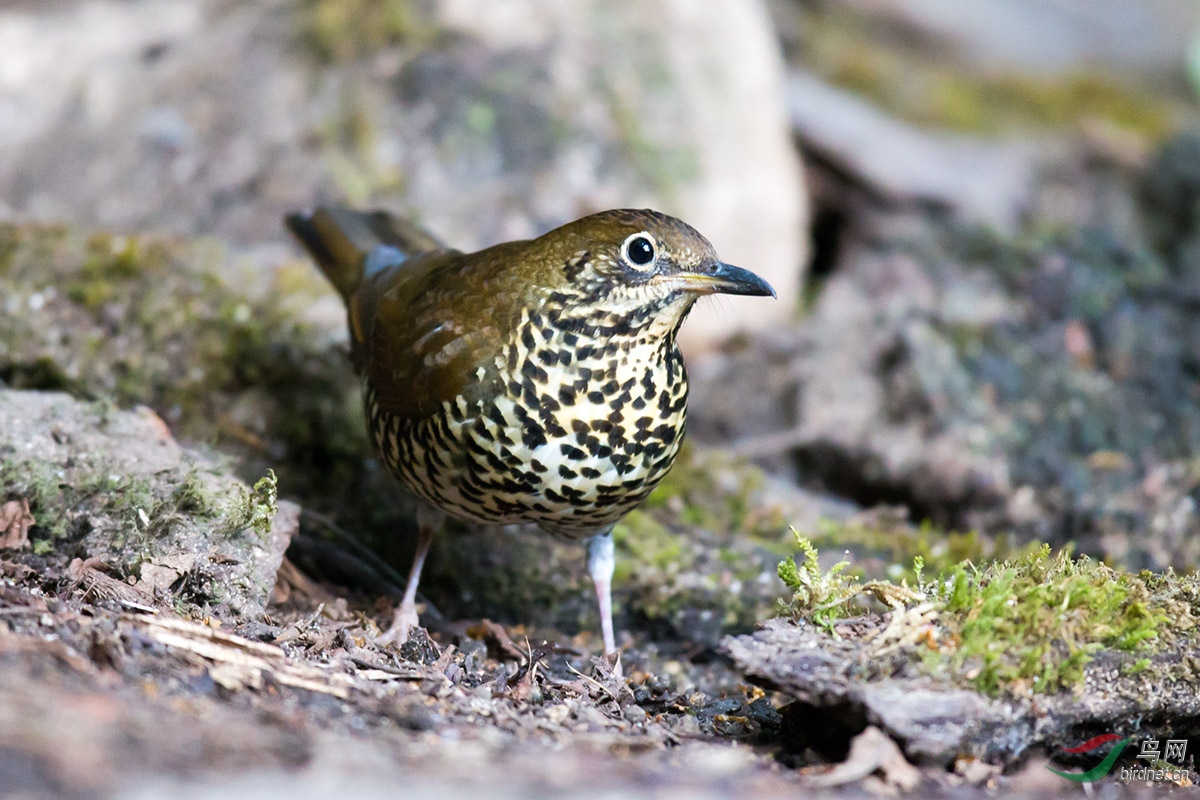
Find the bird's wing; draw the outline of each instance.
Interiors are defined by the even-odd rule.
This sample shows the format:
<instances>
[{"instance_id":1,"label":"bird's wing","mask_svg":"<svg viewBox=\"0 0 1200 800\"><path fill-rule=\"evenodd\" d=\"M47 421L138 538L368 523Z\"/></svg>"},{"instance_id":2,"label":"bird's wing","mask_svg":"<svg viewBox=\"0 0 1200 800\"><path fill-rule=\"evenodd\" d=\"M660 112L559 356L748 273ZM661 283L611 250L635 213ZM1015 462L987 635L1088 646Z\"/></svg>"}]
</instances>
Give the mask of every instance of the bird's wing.
<instances>
[{"instance_id":1,"label":"bird's wing","mask_svg":"<svg viewBox=\"0 0 1200 800\"><path fill-rule=\"evenodd\" d=\"M505 260L479 253L468 256L452 250L436 250L381 269L368 276L349 304L353 334L356 339L356 360L374 387L378 404L384 410L407 418L421 418L433 413L444 403L462 397L470 403L498 390L498 363L519 321L522 297L505 277Z\"/></svg>"}]
</instances>

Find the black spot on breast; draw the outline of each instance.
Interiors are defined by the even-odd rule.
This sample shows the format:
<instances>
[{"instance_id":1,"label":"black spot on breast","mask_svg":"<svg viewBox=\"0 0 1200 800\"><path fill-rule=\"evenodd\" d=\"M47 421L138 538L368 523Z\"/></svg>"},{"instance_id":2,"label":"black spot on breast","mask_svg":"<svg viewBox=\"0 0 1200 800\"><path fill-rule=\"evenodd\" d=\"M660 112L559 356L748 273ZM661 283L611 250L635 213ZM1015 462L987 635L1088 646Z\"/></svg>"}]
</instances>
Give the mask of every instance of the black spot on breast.
<instances>
[{"instance_id":1,"label":"black spot on breast","mask_svg":"<svg viewBox=\"0 0 1200 800\"><path fill-rule=\"evenodd\" d=\"M538 396L537 389L533 381L526 378L522 384L522 398L524 403L528 406L535 409L538 408Z\"/></svg>"},{"instance_id":2,"label":"black spot on breast","mask_svg":"<svg viewBox=\"0 0 1200 800\"><path fill-rule=\"evenodd\" d=\"M547 371L531 359L527 359L522 365L521 371L523 376L527 379L543 383L548 382L548 375Z\"/></svg>"},{"instance_id":3,"label":"black spot on breast","mask_svg":"<svg viewBox=\"0 0 1200 800\"><path fill-rule=\"evenodd\" d=\"M565 385L559 388L558 397L559 401L565 406L573 406L576 401L576 395L574 389L571 387Z\"/></svg>"},{"instance_id":4,"label":"black spot on breast","mask_svg":"<svg viewBox=\"0 0 1200 800\"><path fill-rule=\"evenodd\" d=\"M652 397L655 392L655 384L653 378L653 371L649 369L644 373L641 384L644 390L644 396L648 398Z\"/></svg>"},{"instance_id":5,"label":"black spot on breast","mask_svg":"<svg viewBox=\"0 0 1200 800\"><path fill-rule=\"evenodd\" d=\"M478 418L472 426L472 430L475 435L487 441L491 442L495 441L495 437L482 418Z\"/></svg>"},{"instance_id":6,"label":"black spot on breast","mask_svg":"<svg viewBox=\"0 0 1200 800\"><path fill-rule=\"evenodd\" d=\"M532 426L527 426L523 429L522 436L522 444L527 448L534 449L547 443L547 438L543 431L539 428Z\"/></svg>"}]
</instances>

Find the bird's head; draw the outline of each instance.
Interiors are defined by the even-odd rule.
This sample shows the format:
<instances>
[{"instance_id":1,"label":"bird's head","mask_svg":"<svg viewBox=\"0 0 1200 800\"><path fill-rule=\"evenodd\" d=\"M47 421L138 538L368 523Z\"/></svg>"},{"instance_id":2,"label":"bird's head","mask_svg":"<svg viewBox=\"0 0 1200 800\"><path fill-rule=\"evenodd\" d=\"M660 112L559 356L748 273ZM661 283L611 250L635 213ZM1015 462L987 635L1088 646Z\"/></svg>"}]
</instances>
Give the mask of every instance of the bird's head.
<instances>
[{"instance_id":1,"label":"bird's head","mask_svg":"<svg viewBox=\"0 0 1200 800\"><path fill-rule=\"evenodd\" d=\"M550 287L549 302L561 307L566 316L600 321L601 316L622 319L638 327L647 324L675 329L699 296L717 293L740 295L776 296L770 284L750 271L721 262L709 241L689 224L652 210L620 210L603 211L563 226L530 243L545 253L541 268L550 271L542 285Z\"/></svg>"}]
</instances>

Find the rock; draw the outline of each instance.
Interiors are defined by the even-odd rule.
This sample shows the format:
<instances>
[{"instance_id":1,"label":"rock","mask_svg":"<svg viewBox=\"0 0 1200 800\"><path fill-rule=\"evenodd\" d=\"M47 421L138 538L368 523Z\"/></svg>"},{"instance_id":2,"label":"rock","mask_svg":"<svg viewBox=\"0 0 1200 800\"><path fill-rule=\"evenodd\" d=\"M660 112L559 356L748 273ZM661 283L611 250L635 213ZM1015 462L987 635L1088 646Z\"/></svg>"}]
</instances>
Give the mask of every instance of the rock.
<instances>
[{"instance_id":1,"label":"rock","mask_svg":"<svg viewBox=\"0 0 1200 800\"><path fill-rule=\"evenodd\" d=\"M1135 4L1119 0L1090 0L1084 3L1063 3L1056 0L989 0L950 7L935 0L854 0L854 5L888 17L893 25L905 25L944 40L954 51L976 63L995 68L1007 68L1024 72L1090 70L1098 67L1124 71L1139 70L1161 75L1177 74L1200 18L1196 5L1185 0L1144 0Z\"/></svg>"},{"instance_id":2,"label":"rock","mask_svg":"<svg viewBox=\"0 0 1200 800\"><path fill-rule=\"evenodd\" d=\"M253 619L263 612L285 549L298 521L298 508L289 503L277 510L273 477L252 488L233 477L219 460L176 444L160 418L146 408L122 411L105 404L75 401L65 394L0 390L0 475L6 496L29 502L37 521L30 532L36 553L65 567L74 558L76 579L112 580L160 606L187 606L220 619Z\"/></svg>"},{"instance_id":3,"label":"rock","mask_svg":"<svg viewBox=\"0 0 1200 800\"><path fill-rule=\"evenodd\" d=\"M727 638L722 647L751 681L796 698L796 704L784 707L784 731L789 730L788 717L802 715L807 725L793 734L816 729L852 736L875 725L899 744L908 759L916 763L948 766L957 759L972 758L1009 768L1036 751L1072 747L1101 731L1140 729L1140 735L1180 737L1200 709L1193 656L1188 654L1189 645L1153 655L1148 669L1125 676L1120 666L1122 655L1100 653L1086 669L1087 684L1080 695L1070 691L1047 695L988 697L944 679L924 674L894 648L875 644L884 624L879 618L865 618L856 625L839 626L838 637L810 625L771 620L754 635ZM824 741L824 746L837 747L837 742Z\"/></svg>"},{"instance_id":4,"label":"rock","mask_svg":"<svg viewBox=\"0 0 1200 800\"><path fill-rule=\"evenodd\" d=\"M904 504L915 518L954 528L1020 535L1055 543L1074 540L1083 552L1112 558L1130 569L1188 568L1200 562L1199 478L1187 466L1200 450L1200 413L1193 357L1200 339L1193 312L1200 296L1190 242L1197 238L1191 185L1196 149L1187 139L1169 144L1142 176L1098 164L1072 178L1074 188L1101 200L1059 220L1059 233L1011 236L906 207L874 206L855 219L808 315L774 345L763 339L726 360L721 370L697 370L738 385L743 402L713 403L698 411L696 431L749 437L737 447L862 505ZM1053 184L1071 171L1060 163Z\"/></svg>"},{"instance_id":5,"label":"rock","mask_svg":"<svg viewBox=\"0 0 1200 800\"><path fill-rule=\"evenodd\" d=\"M722 258L758 271L776 287L781 301L766 307L737 302L697 308L682 334L685 345L696 351L738 329L763 330L791 317L801 285L808 248L803 234L808 213L799 165L782 105L782 61L765 5L757 0L715 0L701 5L683 0L658 0L624 7L621 14L602 2L559 3L548 0L523 0L502 5L481 0L443 0L440 7L442 23L471 35L485 50L545 65L544 96L536 105L573 129L569 142L533 168L529 205L536 218L563 222L579 209L651 204L687 220L711 238ZM508 171L495 176L511 183L506 194L530 180ZM458 217L476 220L480 213L467 211ZM445 198L453 206L468 198ZM443 202L429 202L427 208L442 208Z\"/></svg>"},{"instance_id":6,"label":"rock","mask_svg":"<svg viewBox=\"0 0 1200 800\"><path fill-rule=\"evenodd\" d=\"M740 329L761 329L788 319L796 306L806 261L806 197L782 102L782 59L762 0L716 0L701 7L683 0L659 0L620 7L593 2L439 0L414 10L409 33L377 41L373 50L339 46L362 30L313 31L302 10L259 4L233 5L202 0L99 2L0 10L0 115L18 122L0 129L0 213L127 230L166 228L186 234L217 234L276 263L286 258L281 214L328 199L401 208L462 249L539 233L589 212L616 206L655 206L685 218L711 238L724 258L765 275L781 294L777 304L740 301L699 309L684 333L694 352ZM342 49L358 57L329 61Z\"/></svg>"},{"instance_id":7,"label":"rock","mask_svg":"<svg viewBox=\"0 0 1200 800\"><path fill-rule=\"evenodd\" d=\"M975 320L961 324L984 329L1018 317L1018 308L987 273L954 271L954 278L942 279L906 253L873 252L863 249L829 280L804 328L804 343L794 367L798 375L796 424L792 442L805 469L821 474L827 486L854 498L907 497L910 504L948 523L957 509L993 510L1010 492L1009 466L995 432L988 427L991 412L976 380L945 333L941 315L960 305L970 308Z\"/></svg>"},{"instance_id":8,"label":"rock","mask_svg":"<svg viewBox=\"0 0 1200 800\"><path fill-rule=\"evenodd\" d=\"M889 205L924 205L953 212L962 219L994 226L1003 230L1014 230L1031 195L1039 162L1039 149L1027 142L989 139L922 130L885 114L854 94L834 87L802 72L794 71L788 76L788 109L794 129L807 150L834 167L869 194Z\"/></svg>"},{"instance_id":9,"label":"rock","mask_svg":"<svg viewBox=\"0 0 1200 800\"><path fill-rule=\"evenodd\" d=\"M1200 297L1200 135L1185 134L1174 138L1164 145L1144 173L1140 192L1143 203L1143 217L1151 242L1168 262L1183 291L1193 297Z\"/></svg>"}]
</instances>

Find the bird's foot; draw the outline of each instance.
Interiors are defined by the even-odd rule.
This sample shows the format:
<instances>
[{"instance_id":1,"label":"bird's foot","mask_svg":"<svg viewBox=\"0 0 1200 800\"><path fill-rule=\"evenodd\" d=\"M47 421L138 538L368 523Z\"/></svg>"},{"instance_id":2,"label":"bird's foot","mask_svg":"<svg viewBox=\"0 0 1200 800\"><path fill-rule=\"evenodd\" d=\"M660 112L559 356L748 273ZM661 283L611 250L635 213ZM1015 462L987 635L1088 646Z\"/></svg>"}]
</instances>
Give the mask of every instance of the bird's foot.
<instances>
[{"instance_id":1,"label":"bird's foot","mask_svg":"<svg viewBox=\"0 0 1200 800\"><path fill-rule=\"evenodd\" d=\"M392 623L388 630L375 639L375 644L384 645L393 643L399 645L407 642L411 631L419 625L419 618L415 603L405 602L395 611Z\"/></svg>"}]
</instances>

